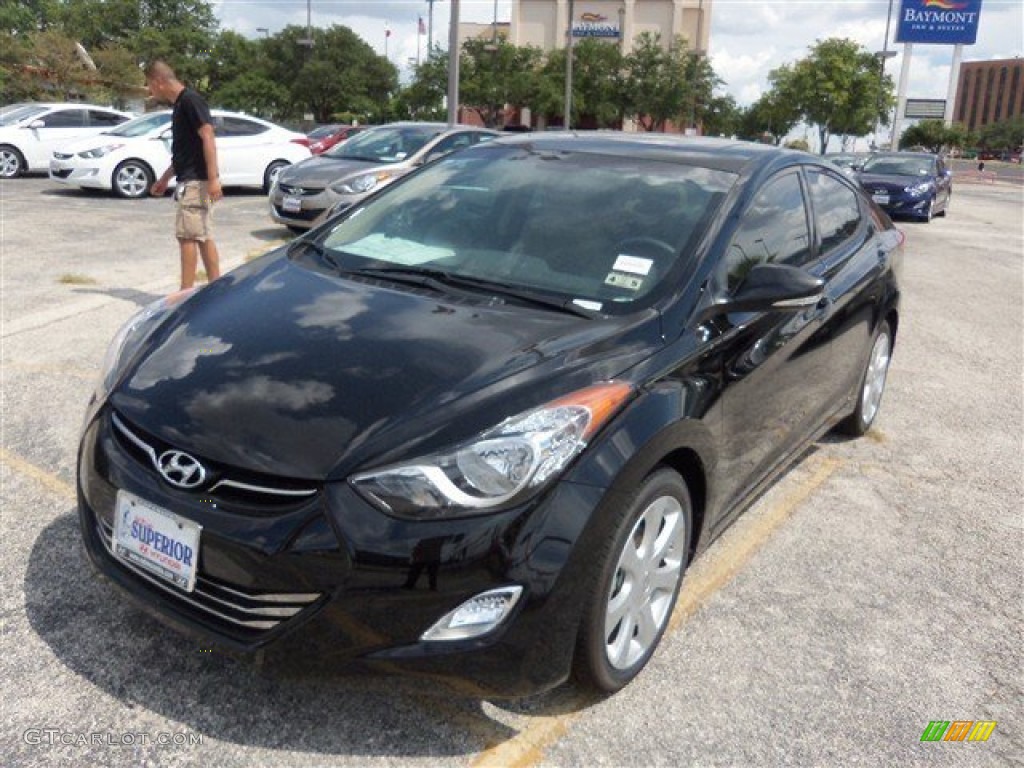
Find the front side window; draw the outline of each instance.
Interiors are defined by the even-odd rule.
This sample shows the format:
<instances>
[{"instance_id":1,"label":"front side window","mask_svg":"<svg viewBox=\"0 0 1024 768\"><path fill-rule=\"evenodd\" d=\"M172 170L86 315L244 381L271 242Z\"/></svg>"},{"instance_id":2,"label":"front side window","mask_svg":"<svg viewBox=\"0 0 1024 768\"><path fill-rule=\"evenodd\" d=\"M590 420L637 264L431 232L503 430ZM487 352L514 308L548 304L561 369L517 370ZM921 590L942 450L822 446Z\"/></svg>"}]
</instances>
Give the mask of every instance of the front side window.
<instances>
[{"instance_id":1,"label":"front side window","mask_svg":"<svg viewBox=\"0 0 1024 768\"><path fill-rule=\"evenodd\" d=\"M142 116L128 121L104 133L111 135L129 138L145 135L162 127L169 126L171 121L171 112L162 112Z\"/></svg>"},{"instance_id":2,"label":"front side window","mask_svg":"<svg viewBox=\"0 0 1024 768\"><path fill-rule=\"evenodd\" d=\"M580 152L544 151L488 144L446 156L360 206L320 239L341 271L372 267L443 270L448 275L491 282L514 289L538 292L597 311L620 313L648 304L686 278L693 260L694 246L735 180L733 173L680 164Z\"/></svg>"},{"instance_id":3,"label":"front side window","mask_svg":"<svg viewBox=\"0 0 1024 768\"><path fill-rule=\"evenodd\" d=\"M808 174L810 194L814 210L821 251L826 253L844 242L858 230L861 218L860 208L856 193L845 184L823 172L811 170Z\"/></svg>"},{"instance_id":4,"label":"front side window","mask_svg":"<svg viewBox=\"0 0 1024 768\"><path fill-rule=\"evenodd\" d=\"M729 291L735 291L753 266L764 263L804 266L811 260L810 238L804 198L798 173L789 172L769 182L756 196L746 211L724 257L720 270Z\"/></svg>"},{"instance_id":5,"label":"front side window","mask_svg":"<svg viewBox=\"0 0 1024 768\"><path fill-rule=\"evenodd\" d=\"M82 109L61 109L44 116L42 119L46 128L78 128L87 127L87 119L86 110Z\"/></svg>"}]
</instances>

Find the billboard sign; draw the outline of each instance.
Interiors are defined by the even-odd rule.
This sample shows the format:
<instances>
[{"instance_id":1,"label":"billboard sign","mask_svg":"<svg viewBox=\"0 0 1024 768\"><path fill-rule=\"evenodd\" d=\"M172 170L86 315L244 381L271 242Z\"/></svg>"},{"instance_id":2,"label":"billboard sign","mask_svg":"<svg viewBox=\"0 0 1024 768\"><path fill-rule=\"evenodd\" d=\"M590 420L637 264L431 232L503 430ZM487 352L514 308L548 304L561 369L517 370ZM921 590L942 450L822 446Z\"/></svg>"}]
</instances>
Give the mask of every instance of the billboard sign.
<instances>
[{"instance_id":1,"label":"billboard sign","mask_svg":"<svg viewBox=\"0 0 1024 768\"><path fill-rule=\"evenodd\" d=\"M909 119L944 119L946 104L946 99L915 99L907 98L903 116Z\"/></svg>"},{"instance_id":2,"label":"billboard sign","mask_svg":"<svg viewBox=\"0 0 1024 768\"><path fill-rule=\"evenodd\" d=\"M620 32L618 25L611 23L606 15L588 12L581 14L580 19L572 24L572 37L590 37L619 38Z\"/></svg>"},{"instance_id":3,"label":"billboard sign","mask_svg":"<svg viewBox=\"0 0 1024 768\"><path fill-rule=\"evenodd\" d=\"M906 43L947 44L973 45L976 40L982 0L901 0L900 14L897 30L896 41Z\"/></svg>"}]
</instances>

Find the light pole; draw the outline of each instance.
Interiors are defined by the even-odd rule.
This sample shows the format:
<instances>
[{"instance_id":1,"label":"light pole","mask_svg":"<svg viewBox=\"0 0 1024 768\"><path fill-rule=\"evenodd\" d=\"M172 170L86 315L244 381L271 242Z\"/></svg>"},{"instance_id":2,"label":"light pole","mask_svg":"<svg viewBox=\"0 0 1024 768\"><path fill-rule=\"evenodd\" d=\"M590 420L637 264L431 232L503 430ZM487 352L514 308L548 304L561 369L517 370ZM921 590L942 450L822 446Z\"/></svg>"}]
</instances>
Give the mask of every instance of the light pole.
<instances>
[{"instance_id":1,"label":"light pole","mask_svg":"<svg viewBox=\"0 0 1024 768\"><path fill-rule=\"evenodd\" d=\"M569 130L571 126L572 104L573 49L573 32L572 28L574 11L574 4L573 0L569 0L568 7L568 16L566 34L567 41L566 50L566 79L564 105L564 129Z\"/></svg>"},{"instance_id":2,"label":"light pole","mask_svg":"<svg viewBox=\"0 0 1024 768\"><path fill-rule=\"evenodd\" d=\"M876 112L875 135L874 145L877 147L878 143L877 139L880 129L882 98L886 60L897 55L897 51L889 51L888 46L893 0L889 0L884 41L883 42L883 50L875 54L879 59L879 73L878 92L876 102Z\"/></svg>"},{"instance_id":3,"label":"light pole","mask_svg":"<svg viewBox=\"0 0 1024 768\"><path fill-rule=\"evenodd\" d=\"M459 83L459 52L458 37L459 15L459 0L452 0L451 7L449 38L448 92L447 119L448 125L455 125L458 117Z\"/></svg>"}]
</instances>

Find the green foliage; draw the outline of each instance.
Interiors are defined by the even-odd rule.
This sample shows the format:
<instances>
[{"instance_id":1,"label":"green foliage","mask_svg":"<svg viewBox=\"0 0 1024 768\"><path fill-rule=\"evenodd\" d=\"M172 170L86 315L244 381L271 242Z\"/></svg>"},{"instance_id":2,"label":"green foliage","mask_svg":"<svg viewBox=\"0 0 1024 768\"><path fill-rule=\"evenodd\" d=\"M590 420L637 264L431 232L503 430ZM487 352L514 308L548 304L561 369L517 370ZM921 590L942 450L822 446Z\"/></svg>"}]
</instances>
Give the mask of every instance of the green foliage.
<instances>
[{"instance_id":1,"label":"green foliage","mask_svg":"<svg viewBox=\"0 0 1024 768\"><path fill-rule=\"evenodd\" d=\"M809 144L806 139L796 139L786 142L784 146L789 149L799 150L807 152L810 150Z\"/></svg>"},{"instance_id":2,"label":"green foliage","mask_svg":"<svg viewBox=\"0 0 1024 768\"><path fill-rule=\"evenodd\" d=\"M800 114L796 106L785 99L783 94L776 90L772 90L762 96L752 105L741 113L738 134L742 138L753 141L762 141L767 135L775 145L779 145L784 137L790 132L800 119Z\"/></svg>"},{"instance_id":3,"label":"green foliage","mask_svg":"<svg viewBox=\"0 0 1024 768\"><path fill-rule=\"evenodd\" d=\"M966 132L962 126L957 125L947 128L943 120L939 119L932 120L922 120L904 131L899 140L899 149L921 146L931 152L938 153L946 152L954 147L961 147L965 145L967 137Z\"/></svg>"},{"instance_id":4,"label":"green foliage","mask_svg":"<svg viewBox=\"0 0 1024 768\"><path fill-rule=\"evenodd\" d=\"M435 47L416 69L412 83L400 91L395 100L393 107L397 118L428 121L435 120L445 120L447 115L443 100L447 91L448 61L447 53L441 51Z\"/></svg>"},{"instance_id":5,"label":"green foliage","mask_svg":"<svg viewBox=\"0 0 1024 768\"><path fill-rule=\"evenodd\" d=\"M681 38L667 51L662 47L660 35L645 31L635 39L633 49L625 58L626 111L645 131L663 131L668 120L684 115L693 98L692 89L687 79L685 44Z\"/></svg>"},{"instance_id":6,"label":"green foliage","mask_svg":"<svg viewBox=\"0 0 1024 768\"><path fill-rule=\"evenodd\" d=\"M984 127L979 131L976 144L987 150L1018 152L1024 144L1024 117L1017 117L1012 119L990 124Z\"/></svg>"},{"instance_id":7,"label":"green foliage","mask_svg":"<svg viewBox=\"0 0 1024 768\"><path fill-rule=\"evenodd\" d=\"M825 153L830 135L860 136L871 132L876 120L886 123L889 109L893 102L891 77L880 78L880 64L874 55L850 39L831 38L819 42L810 49L810 55L790 65L783 65L770 73L769 78L778 103L790 106L808 123L818 127L821 152Z\"/></svg>"},{"instance_id":8,"label":"green foliage","mask_svg":"<svg viewBox=\"0 0 1024 768\"><path fill-rule=\"evenodd\" d=\"M540 49L530 46L518 47L507 42L504 38L498 37L496 41L469 38L464 44L460 56L460 102L474 107L487 127L496 127L502 124L505 105L520 107L528 104L535 90L534 74L542 55Z\"/></svg>"}]
</instances>

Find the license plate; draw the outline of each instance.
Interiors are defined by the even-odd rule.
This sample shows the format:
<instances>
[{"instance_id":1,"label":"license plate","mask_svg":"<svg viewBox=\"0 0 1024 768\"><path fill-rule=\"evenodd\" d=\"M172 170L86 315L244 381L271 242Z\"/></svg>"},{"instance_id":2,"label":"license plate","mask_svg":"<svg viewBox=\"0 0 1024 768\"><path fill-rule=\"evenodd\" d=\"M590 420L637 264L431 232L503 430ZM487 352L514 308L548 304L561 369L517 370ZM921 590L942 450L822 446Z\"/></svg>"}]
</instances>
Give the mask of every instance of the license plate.
<instances>
[{"instance_id":1,"label":"license plate","mask_svg":"<svg viewBox=\"0 0 1024 768\"><path fill-rule=\"evenodd\" d=\"M875 194L871 196L875 202L881 205L887 205L889 202L889 196L884 194Z\"/></svg>"},{"instance_id":2,"label":"license plate","mask_svg":"<svg viewBox=\"0 0 1024 768\"><path fill-rule=\"evenodd\" d=\"M163 579L188 592L193 591L195 585L201 526L120 489L117 494L116 514L112 542L115 555Z\"/></svg>"},{"instance_id":3,"label":"license plate","mask_svg":"<svg viewBox=\"0 0 1024 768\"><path fill-rule=\"evenodd\" d=\"M287 212L301 212L302 202L301 198L288 196L283 199L282 209Z\"/></svg>"}]
</instances>

